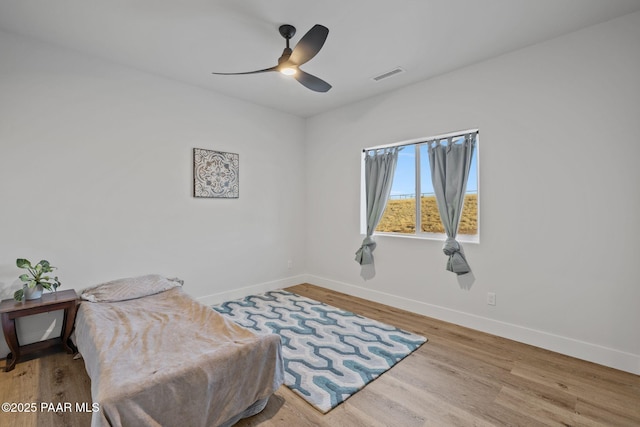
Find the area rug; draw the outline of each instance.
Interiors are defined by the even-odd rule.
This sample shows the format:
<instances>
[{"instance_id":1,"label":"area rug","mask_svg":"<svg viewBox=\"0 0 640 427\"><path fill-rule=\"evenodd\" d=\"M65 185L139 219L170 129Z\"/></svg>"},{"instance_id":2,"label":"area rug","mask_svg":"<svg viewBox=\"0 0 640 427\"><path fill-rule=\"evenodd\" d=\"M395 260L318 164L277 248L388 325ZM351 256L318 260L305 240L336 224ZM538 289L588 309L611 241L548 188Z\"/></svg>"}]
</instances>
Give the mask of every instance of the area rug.
<instances>
[{"instance_id":1,"label":"area rug","mask_svg":"<svg viewBox=\"0 0 640 427\"><path fill-rule=\"evenodd\" d=\"M368 384L426 342L426 338L371 319L366 318L287 291L273 291L215 305L214 309L237 323L258 333L275 333L281 336L285 373L285 384L320 411L326 413Z\"/></svg>"}]
</instances>

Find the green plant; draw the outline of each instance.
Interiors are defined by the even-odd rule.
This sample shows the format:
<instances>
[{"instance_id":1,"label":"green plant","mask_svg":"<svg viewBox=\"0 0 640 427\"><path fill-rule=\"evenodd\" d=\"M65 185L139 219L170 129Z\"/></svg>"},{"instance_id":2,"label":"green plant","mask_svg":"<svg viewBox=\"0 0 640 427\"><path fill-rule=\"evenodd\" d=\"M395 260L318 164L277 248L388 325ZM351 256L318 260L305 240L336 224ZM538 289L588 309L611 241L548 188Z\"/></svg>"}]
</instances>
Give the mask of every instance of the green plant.
<instances>
[{"instance_id":1,"label":"green plant","mask_svg":"<svg viewBox=\"0 0 640 427\"><path fill-rule=\"evenodd\" d=\"M57 276L53 278L45 274L52 272L56 267L52 266L48 261L44 260L39 261L36 265L32 265L30 261L26 259L17 259L16 262L17 268L28 269L28 274L23 274L18 277L23 283L23 288L18 290L14 294L14 299L18 301L22 301L24 294L24 286L31 288L35 288L37 285L41 285L44 289L56 291L61 284Z\"/></svg>"}]
</instances>

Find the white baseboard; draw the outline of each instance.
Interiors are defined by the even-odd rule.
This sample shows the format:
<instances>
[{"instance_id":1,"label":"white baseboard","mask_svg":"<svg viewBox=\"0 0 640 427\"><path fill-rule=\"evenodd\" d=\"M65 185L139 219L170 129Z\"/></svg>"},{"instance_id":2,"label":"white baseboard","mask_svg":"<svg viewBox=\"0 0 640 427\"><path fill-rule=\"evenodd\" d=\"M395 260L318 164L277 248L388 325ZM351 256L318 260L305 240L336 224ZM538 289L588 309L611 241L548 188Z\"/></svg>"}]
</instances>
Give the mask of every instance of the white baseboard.
<instances>
[{"instance_id":1,"label":"white baseboard","mask_svg":"<svg viewBox=\"0 0 640 427\"><path fill-rule=\"evenodd\" d=\"M250 295L284 288L306 282L308 275L299 275L290 277L248 286L228 291L203 296L196 298L200 303L207 305L212 305L244 297Z\"/></svg>"},{"instance_id":2,"label":"white baseboard","mask_svg":"<svg viewBox=\"0 0 640 427\"><path fill-rule=\"evenodd\" d=\"M625 352L595 344L586 342L480 316L418 301L366 288L313 275L303 275L305 282L398 308L509 339L617 369L635 374L640 376L640 355Z\"/></svg>"}]
</instances>

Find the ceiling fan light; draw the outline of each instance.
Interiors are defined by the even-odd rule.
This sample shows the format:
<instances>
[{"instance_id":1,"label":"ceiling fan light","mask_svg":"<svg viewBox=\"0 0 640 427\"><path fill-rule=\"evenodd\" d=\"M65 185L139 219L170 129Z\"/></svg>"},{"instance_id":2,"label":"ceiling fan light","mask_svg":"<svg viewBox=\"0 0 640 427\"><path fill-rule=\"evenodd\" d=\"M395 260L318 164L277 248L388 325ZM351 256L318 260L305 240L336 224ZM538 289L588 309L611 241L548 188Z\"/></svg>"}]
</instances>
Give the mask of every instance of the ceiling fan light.
<instances>
[{"instance_id":1,"label":"ceiling fan light","mask_svg":"<svg viewBox=\"0 0 640 427\"><path fill-rule=\"evenodd\" d=\"M290 76L295 75L297 71L297 69L293 67L284 67L280 69L280 72L285 75Z\"/></svg>"}]
</instances>

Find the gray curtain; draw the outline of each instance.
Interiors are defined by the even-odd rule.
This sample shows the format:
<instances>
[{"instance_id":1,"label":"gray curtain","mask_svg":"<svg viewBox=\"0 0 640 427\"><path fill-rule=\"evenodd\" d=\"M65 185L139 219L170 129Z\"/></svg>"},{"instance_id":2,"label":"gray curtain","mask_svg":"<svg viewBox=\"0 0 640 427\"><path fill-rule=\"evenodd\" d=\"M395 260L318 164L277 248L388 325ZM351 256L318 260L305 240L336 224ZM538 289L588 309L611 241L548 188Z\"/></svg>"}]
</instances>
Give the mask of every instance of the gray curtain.
<instances>
[{"instance_id":1,"label":"gray curtain","mask_svg":"<svg viewBox=\"0 0 640 427\"><path fill-rule=\"evenodd\" d=\"M394 172L396 167L399 147L396 147L367 151L365 159L366 212L366 236L356 254L355 260L361 265L369 264L373 264L373 257L372 253L376 247L376 243L372 236L384 212L390 193Z\"/></svg>"},{"instance_id":2,"label":"gray curtain","mask_svg":"<svg viewBox=\"0 0 640 427\"><path fill-rule=\"evenodd\" d=\"M452 143L461 137L449 138L446 145L442 144L443 140L428 142L428 149L432 180L437 203L442 222L447 236L443 249L444 253L449 256L446 269L459 275L467 273L471 271L461 246L455 239L460 221L471 163L476 143L476 133L464 135L463 143Z\"/></svg>"}]
</instances>

